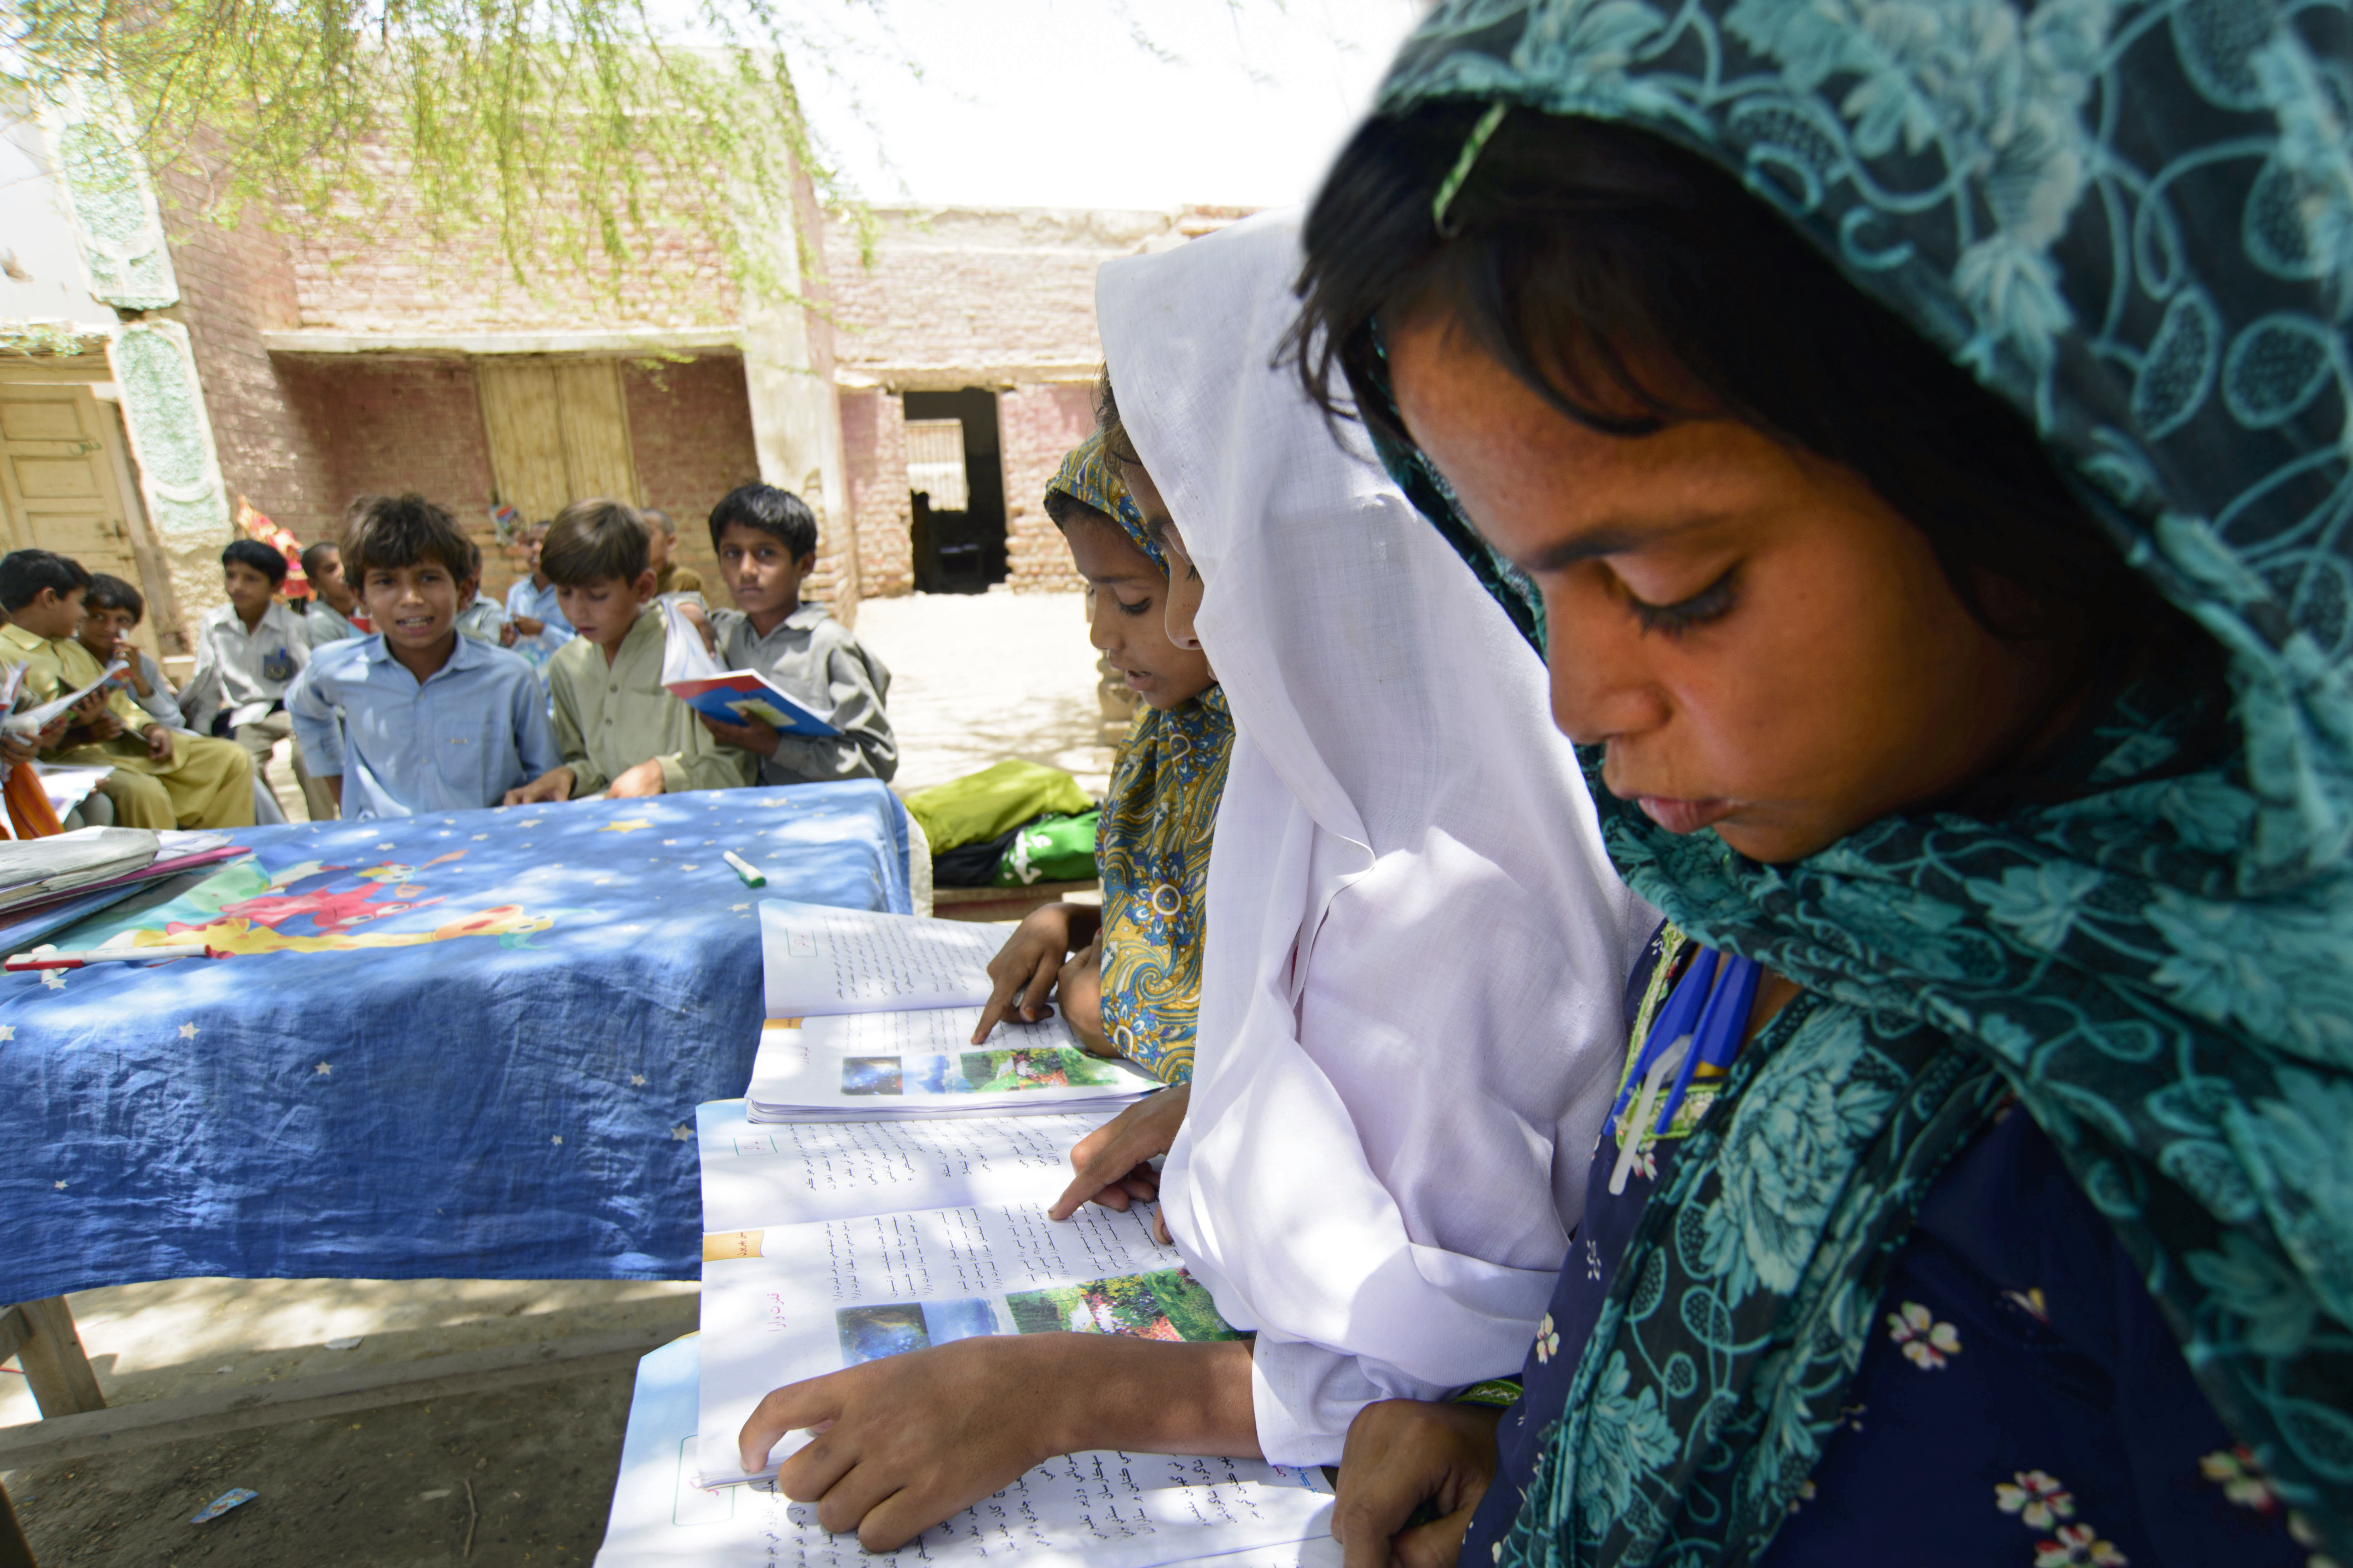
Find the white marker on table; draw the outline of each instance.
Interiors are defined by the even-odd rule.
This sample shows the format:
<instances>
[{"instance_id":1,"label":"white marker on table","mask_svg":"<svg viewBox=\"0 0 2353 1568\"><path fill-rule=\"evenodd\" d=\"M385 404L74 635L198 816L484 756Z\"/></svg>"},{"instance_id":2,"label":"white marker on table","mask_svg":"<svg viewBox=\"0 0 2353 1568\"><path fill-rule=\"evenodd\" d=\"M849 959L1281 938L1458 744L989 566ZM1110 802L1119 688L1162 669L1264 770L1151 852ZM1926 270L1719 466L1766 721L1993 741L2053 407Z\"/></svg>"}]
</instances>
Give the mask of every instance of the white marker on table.
<instances>
[{"instance_id":1,"label":"white marker on table","mask_svg":"<svg viewBox=\"0 0 2353 1568\"><path fill-rule=\"evenodd\" d=\"M140 947L129 946L70 952L42 949L13 955L5 960L5 969L11 972L76 968L104 962L142 962L215 956L214 951L203 943L190 944L161 944Z\"/></svg>"},{"instance_id":2,"label":"white marker on table","mask_svg":"<svg viewBox=\"0 0 2353 1568\"><path fill-rule=\"evenodd\" d=\"M733 868L748 887L764 887L767 879L759 869L732 850L723 851L723 858Z\"/></svg>"}]
</instances>

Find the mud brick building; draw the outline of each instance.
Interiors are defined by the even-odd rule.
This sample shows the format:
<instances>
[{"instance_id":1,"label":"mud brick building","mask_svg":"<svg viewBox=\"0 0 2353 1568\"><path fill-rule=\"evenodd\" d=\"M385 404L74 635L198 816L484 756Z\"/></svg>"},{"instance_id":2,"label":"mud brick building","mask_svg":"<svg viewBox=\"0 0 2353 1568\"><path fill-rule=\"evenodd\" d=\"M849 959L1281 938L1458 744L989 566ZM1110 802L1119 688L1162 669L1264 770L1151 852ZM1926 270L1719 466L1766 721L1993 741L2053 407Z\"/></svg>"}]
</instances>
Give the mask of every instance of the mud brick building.
<instances>
[{"instance_id":1,"label":"mud brick building","mask_svg":"<svg viewBox=\"0 0 2353 1568\"><path fill-rule=\"evenodd\" d=\"M683 560L717 582L703 518L727 489L754 479L798 490L818 512L824 544L810 591L849 620L860 598L923 591L1078 587L1040 501L1045 480L1092 425L1094 271L1105 260L1184 243L1242 215L1229 207L1130 212L881 208L865 225L820 211L804 186L791 232L759 237L805 303L779 308L740 300L715 252L692 236L657 237L617 291L558 275L519 284L487 247L425 243L420 226L387 222L367 237L269 223L259 213L229 226L195 217L195 191L138 184L99 188L80 171L136 162L59 156L76 139L116 135L98 116L0 125L0 514L8 544L57 547L148 586L156 650L178 653L197 614L220 599L216 558L240 497L305 541L332 537L352 496L417 489L450 509L484 546L486 590L501 595L517 567L491 522L500 503L538 520L575 497L614 493L676 518Z\"/></svg>"}]
</instances>

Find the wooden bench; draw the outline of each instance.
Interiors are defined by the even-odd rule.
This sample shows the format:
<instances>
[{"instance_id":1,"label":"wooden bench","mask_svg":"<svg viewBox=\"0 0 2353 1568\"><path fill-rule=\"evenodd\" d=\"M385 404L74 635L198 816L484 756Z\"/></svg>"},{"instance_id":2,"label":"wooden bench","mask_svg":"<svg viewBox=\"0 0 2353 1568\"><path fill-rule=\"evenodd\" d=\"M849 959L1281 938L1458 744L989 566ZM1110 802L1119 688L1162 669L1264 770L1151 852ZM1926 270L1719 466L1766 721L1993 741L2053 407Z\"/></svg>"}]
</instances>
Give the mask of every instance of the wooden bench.
<instances>
[{"instance_id":1,"label":"wooden bench","mask_svg":"<svg viewBox=\"0 0 2353 1568\"><path fill-rule=\"evenodd\" d=\"M936 918L983 922L1018 921L1032 910L1050 902L1066 901L1099 902L1100 884L1096 879L1074 881L1041 882L1019 888L981 887L935 887L933 890L933 913Z\"/></svg>"}]
</instances>

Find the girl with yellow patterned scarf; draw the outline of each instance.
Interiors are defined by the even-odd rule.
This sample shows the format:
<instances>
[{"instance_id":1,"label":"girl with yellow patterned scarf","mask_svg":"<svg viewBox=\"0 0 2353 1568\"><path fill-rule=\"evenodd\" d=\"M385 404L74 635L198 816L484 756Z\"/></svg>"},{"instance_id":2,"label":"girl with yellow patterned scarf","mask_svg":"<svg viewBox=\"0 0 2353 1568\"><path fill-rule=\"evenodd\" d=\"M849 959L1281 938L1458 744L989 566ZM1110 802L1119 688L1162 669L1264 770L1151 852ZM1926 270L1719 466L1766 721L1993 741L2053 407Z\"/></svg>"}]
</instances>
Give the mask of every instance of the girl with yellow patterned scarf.
<instances>
[{"instance_id":1,"label":"girl with yellow patterned scarf","mask_svg":"<svg viewBox=\"0 0 2353 1568\"><path fill-rule=\"evenodd\" d=\"M1096 853L1103 887L1103 908L1057 903L1031 913L989 967L996 990L980 1023L983 1035L1012 1009L1031 1019L1042 1015L1049 992L1058 992L1064 1016L1092 1049L1132 1059L1172 1085L1189 1080L1199 994L1204 889L1216 810L1224 784L1233 731L1222 693L1204 655L1168 639L1161 606L1169 586L1168 559L1152 537L1097 436L1072 451L1049 486L1044 502L1094 593L1091 640L1145 702L1120 752L1100 818Z\"/></svg>"}]
</instances>

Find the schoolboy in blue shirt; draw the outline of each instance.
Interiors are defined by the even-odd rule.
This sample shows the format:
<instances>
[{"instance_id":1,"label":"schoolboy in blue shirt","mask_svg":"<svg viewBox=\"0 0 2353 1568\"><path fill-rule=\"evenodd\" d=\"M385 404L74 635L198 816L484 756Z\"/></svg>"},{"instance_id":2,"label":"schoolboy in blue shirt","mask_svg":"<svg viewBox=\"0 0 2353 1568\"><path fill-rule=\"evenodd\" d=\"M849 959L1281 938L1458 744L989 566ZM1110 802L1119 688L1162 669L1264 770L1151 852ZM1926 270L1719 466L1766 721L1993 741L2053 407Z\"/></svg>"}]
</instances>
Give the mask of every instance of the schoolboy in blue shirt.
<instances>
[{"instance_id":1,"label":"schoolboy in blue shirt","mask_svg":"<svg viewBox=\"0 0 2353 1568\"><path fill-rule=\"evenodd\" d=\"M721 569L737 608L712 611L710 618L723 668L757 671L843 732L838 739L784 735L761 721L730 725L699 714L702 724L723 743L750 751L758 761L758 783L772 785L871 777L887 783L896 771L896 741L883 708L890 673L822 605L801 601L799 587L815 566L818 533L814 514L801 498L770 485L743 485L722 500L710 515L710 530Z\"/></svg>"},{"instance_id":2,"label":"schoolboy in blue shirt","mask_svg":"<svg viewBox=\"0 0 2353 1568\"><path fill-rule=\"evenodd\" d=\"M529 665L517 655L459 634L457 615L474 595L474 548L447 511L416 494L375 499L347 522L340 548L343 569L377 631L365 637L332 643L317 650L286 698L295 731L316 760L311 770L333 787L346 820L496 806L503 795L560 763L543 692Z\"/></svg>"}]
</instances>

